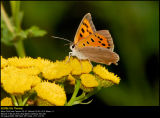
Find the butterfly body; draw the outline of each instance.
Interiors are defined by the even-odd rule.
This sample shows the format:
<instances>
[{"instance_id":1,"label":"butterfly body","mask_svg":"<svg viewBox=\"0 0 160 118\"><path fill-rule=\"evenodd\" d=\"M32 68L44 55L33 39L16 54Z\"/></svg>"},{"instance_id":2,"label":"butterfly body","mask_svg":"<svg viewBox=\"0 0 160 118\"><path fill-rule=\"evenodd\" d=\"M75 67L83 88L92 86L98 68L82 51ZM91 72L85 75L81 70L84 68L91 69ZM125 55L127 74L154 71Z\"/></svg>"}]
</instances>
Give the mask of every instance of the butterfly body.
<instances>
[{"instance_id":1,"label":"butterfly body","mask_svg":"<svg viewBox=\"0 0 160 118\"><path fill-rule=\"evenodd\" d=\"M96 31L96 30L91 18L91 14L89 13L85 15L80 24L76 33L73 44L70 45L70 49L73 51L69 53L71 57L72 56L75 56L81 60L85 60L87 59L94 62L101 63L109 65L112 63L117 64L117 63L119 60L119 56L117 53L113 52L114 48L114 46L112 38L108 30L102 30Z\"/></svg>"},{"instance_id":2,"label":"butterfly body","mask_svg":"<svg viewBox=\"0 0 160 118\"><path fill-rule=\"evenodd\" d=\"M72 48L71 47L72 53L71 51L71 56L75 56L81 60L85 60L88 59L84 54L83 56L83 52L82 54L79 50Z\"/></svg>"}]
</instances>

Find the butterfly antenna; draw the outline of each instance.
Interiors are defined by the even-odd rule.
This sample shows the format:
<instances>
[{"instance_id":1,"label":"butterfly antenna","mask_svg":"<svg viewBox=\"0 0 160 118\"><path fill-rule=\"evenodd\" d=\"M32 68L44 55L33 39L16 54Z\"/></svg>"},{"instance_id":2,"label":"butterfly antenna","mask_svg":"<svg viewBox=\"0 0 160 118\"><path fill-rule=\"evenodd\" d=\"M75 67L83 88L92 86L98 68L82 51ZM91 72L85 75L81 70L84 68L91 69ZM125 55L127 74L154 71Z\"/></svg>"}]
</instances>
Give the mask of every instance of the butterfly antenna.
<instances>
[{"instance_id":1,"label":"butterfly antenna","mask_svg":"<svg viewBox=\"0 0 160 118\"><path fill-rule=\"evenodd\" d=\"M73 44L71 43L66 43L68 44L64 44L64 46Z\"/></svg>"},{"instance_id":2,"label":"butterfly antenna","mask_svg":"<svg viewBox=\"0 0 160 118\"><path fill-rule=\"evenodd\" d=\"M69 42L71 43L73 42L69 40L64 38L52 36L54 38L61 39Z\"/></svg>"}]
</instances>

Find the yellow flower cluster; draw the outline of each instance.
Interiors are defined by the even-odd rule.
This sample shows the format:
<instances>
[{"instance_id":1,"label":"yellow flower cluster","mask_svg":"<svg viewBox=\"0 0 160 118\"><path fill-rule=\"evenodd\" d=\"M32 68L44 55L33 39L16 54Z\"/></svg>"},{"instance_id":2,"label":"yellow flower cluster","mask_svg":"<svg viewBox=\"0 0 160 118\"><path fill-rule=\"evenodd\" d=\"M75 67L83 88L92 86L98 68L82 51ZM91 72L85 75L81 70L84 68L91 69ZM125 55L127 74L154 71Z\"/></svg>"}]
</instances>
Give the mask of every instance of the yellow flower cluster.
<instances>
[{"instance_id":1,"label":"yellow flower cluster","mask_svg":"<svg viewBox=\"0 0 160 118\"><path fill-rule=\"evenodd\" d=\"M120 80L118 76L113 73L109 72L106 68L100 65L98 65L92 68L92 64L88 61L87 60L83 60L81 61L76 58L70 57L70 59L68 59L68 55L64 60L58 61L52 62L52 61L45 59L39 57L35 59L30 57L26 57L22 58L14 57L6 59L4 59L1 55L1 82L3 89L7 92L11 94L17 95L18 94L22 95L26 92L31 90L35 90L36 91L39 98L37 101L41 101L41 103L46 101L50 103L49 104L53 105L58 106L62 106L65 104L67 97L66 99L67 88L70 92L74 92L74 87L76 83L76 78L80 79L81 84L79 84L81 89L86 92L91 92L95 88L99 86L102 87L107 87L114 84L119 84ZM45 82L41 79L45 79L51 82ZM61 84L64 88L63 88L59 85L57 84ZM92 74L89 73L93 71L94 73Z\"/></svg>"},{"instance_id":2,"label":"yellow flower cluster","mask_svg":"<svg viewBox=\"0 0 160 118\"><path fill-rule=\"evenodd\" d=\"M37 62L31 59L33 58L28 57L24 58L18 58L16 57L5 59L1 56L1 65L3 62L3 69L1 66L1 83L5 91L11 94L23 94L28 91L37 84L41 82L41 80L38 76L39 72L40 74L40 69L32 64ZM5 63L7 64L4 64Z\"/></svg>"},{"instance_id":3,"label":"yellow flower cluster","mask_svg":"<svg viewBox=\"0 0 160 118\"><path fill-rule=\"evenodd\" d=\"M44 67L43 71L42 72L43 77L44 77L49 80L59 79L63 77L64 76L66 76L70 74L71 70L70 66L68 65L70 64L68 64L63 61L56 61L56 62Z\"/></svg>"},{"instance_id":4,"label":"yellow flower cluster","mask_svg":"<svg viewBox=\"0 0 160 118\"><path fill-rule=\"evenodd\" d=\"M24 92L29 91L31 88L32 87L36 85L37 83L41 82L41 80L38 76L32 75L30 75L24 72L17 68L12 66L9 66L7 67L2 70L1 71L1 82L3 86L4 90L11 94L24 94Z\"/></svg>"},{"instance_id":5,"label":"yellow flower cluster","mask_svg":"<svg viewBox=\"0 0 160 118\"><path fill-rule=\"evenodd\" d=\"M8 97L6 97L2 99L1 102L1 106L13 106L12 99Z\"/></svg>"},{"instance_id":6,"label":"yellow flower cluster","mask_svg":"<svg viewBox=\"0 0 160 118\"><path fill-rule=\"evenodd\" d=\"M40 83L35 87L35 89L36 91L38 96L42 99L46 100L52 104L56 106L63 106L65 104L66 100L66 95L64 89L62 88L58 85L54 83L44 82Z\"/></svg>"},{"instance_id":7,"label":"yellow flower cluster","mask_svg":"<svg viewBox=\"0 0 160 118\"><path fill-rule=\"evenodd\" d=\"M110 72L104 67L100 65L98 65L93 68L93 72L99 77L100 77L100 79L104 80L103 82L104 84L106 80L107 84L110 84L108 83L113 84L119 84L120 80L120 78L116 75L114 73Z\"/></svg>"}]
</instances>

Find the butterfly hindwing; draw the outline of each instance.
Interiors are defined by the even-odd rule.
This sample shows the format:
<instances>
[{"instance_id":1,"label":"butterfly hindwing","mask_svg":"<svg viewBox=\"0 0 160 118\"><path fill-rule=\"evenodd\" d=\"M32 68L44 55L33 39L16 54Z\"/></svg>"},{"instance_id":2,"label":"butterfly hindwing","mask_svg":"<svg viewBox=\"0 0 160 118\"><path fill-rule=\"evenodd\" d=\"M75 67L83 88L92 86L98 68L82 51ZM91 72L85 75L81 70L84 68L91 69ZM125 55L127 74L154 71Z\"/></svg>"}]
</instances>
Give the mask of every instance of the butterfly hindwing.
<instances>
[{"instance_id":1,"label":"butterfly hindwing","mask_svg":"<svg viewBox=\"0 0 160 118\"><path fill-rule=\"evenodd\" d=\"M74 44L75 44L80 41L80 40L85 38L86 37L90 35L96 31L95 27L92 21L91 14L89 13L87 13L82 20L79 26L74 39Z\"/></svg>"},{"instance_id":2,"label":"butterfly hindwing","mask_svg":"<svg viewBox=\"0 0 160 118\"><path fill-rule=\"evenodd\" d=\"M82 48L88 46L97 47L101 47L109 49L112 51L113 51L114 47L113 41L111 36L108 30L99 30L101 31L97 31L90 35L84 39L83 39L77 43L76 47L78 48Z\"/></svg>"},{"instance_id":3,"label":"butterfly hindwing","mask_svg":"<svg viewBox=\"0 0 160 118\"><path fill-rule=\"evenodd\" d=\"M101 47L94 47L88 46L86 47L80 48L77 50L81 53L91 61L99 63L101 63L109 65L112 63L116 64L117 65L118 60L119 62L119 56L118 54L114 52L109 49Z\"/></svg>"}]
</instances>

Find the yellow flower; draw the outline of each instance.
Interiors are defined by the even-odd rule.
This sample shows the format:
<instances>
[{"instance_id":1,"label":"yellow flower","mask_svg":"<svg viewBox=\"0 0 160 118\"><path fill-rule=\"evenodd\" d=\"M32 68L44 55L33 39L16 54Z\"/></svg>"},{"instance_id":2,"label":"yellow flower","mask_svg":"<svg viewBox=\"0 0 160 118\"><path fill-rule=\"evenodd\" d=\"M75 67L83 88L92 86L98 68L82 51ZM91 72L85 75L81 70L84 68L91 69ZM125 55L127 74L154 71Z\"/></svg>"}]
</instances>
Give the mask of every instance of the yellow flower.
<instances>
[{"instance_id":1,"label":"yellow flower","mask_svg":"<svg viewBox=\"0 0 160 118\"><path fill-rule=\"evenodd\" d=\"M105 81L109 81L114 84L119 84L120 80L120 78L116 75L114 73L110 72L104 67L100 65L97 65L97 66L93 68L93 72L97 75L102 79ZM109 84L108 82L107 84Z\"/></svg>"},{"instance_id":2,"label":"yellow flower","mask_svg":"<svg viewBox=\"0 0 160 118\"><path fill-rule=\"evenodd\" d=\"M71 68L68 64L63 61L56 61L56 62L45 67L44 68L42 72L42 76L47 79L50 80L60 79L61 78L65 76L69 75L70 71L71 73Z\"/></svg>"},{"instance_id":3,"label":"yellow flower","mask_svg":"<svg viewBox=\"0 0 160 118\"><path fill-rule=\"evenodd\" d=\"M34 61L36 60L30 57L19 58L21 57L17 58L19 57L11 57L13 58L8 58L8 65L13 66L20 68L24 68L31 67L35 66L36 61Z\"/></svg>"},{"instance_id":4,"label":"yellow flower","mask_svg":"<svg viewBox=\"0 0 160 118\"><path fill-rule=\"evenodd\" d=\"M81 61L82 67L82 73L90 73L92 71L92 67L91 63L87 60L83 60Z\"/></svg>"},{"instance_id":5,"label":"yellow flower","mask_svg":"<svg viewBox=\"0 0 160 118\"><path fill-rule=\"evenodd\" d=\"M2 99L1 102L1 106L13 106L12 99L8 97L6 97Z\"/></svg>"},{"instance_id":6,"label":"yellow flower","mask_svg":"<svg viewBox=\"0 0 160 118\"><path fill-rule=\"evenodd\" d=\"M37 67L23 68L18 68L14 66L9 66L3 69L8 72L10 72L14 71L15 72L20 72L30 75L38 75L40 72L39 68Z\"/></svg>"},{"instance_id":7,"label":"yellow flower","mask_svg":"<svg viewBox=\"0 0 160 118\"><path fill-rule=\"evenodd\" d=\"M41 78L37 76L30 76L30 77L32 80L32 87L34 87L40 83L41 83Z\"/></svg>"},{"instance_id":8,"label":"yellow flower","mask_svg":"<svg viewBox=\"0 0 160 118\"><path fill-rule=\"evenodd\" d=\"M31 89L31 87L33 83L33 82L32 78L28 75L24 73L20 72L10 71L11 72L4 70L2 72L2 78L1 78L4 90L9 93L12 94L25 94L23 93Z\"/></svg>"},{"instance_id":9,"label":"yellow flower","mask_svg":"<svg viewBox=\"0 0 160 118\"><path fill-rule=\"evenodd\" d=\"M8 64L7 60L1 56L1 69L7 66Z\"/></svg>"},{"instance_id":10,"label":"yellow flower","mask_svg":"<svg viewBox=\"0 0 160 118\"><path fill-rule=\"evenodd\" d=\"M35 58L36 62L36 67L37 67L41 70L39 71L43 71L44 67L46 67L52 64L53 64L53 62L47 59L44 59L40 57L39 56L36 60Z\"/></svg>"},{"instance_id":11,"label":"yellow flower","mask_svg":"<svg viewBox=\"0 0 160 118\"><path fill-rule=\"evenodd\" d=\"M75 85L75 79L70 73L67 79L67 82L68 80L70 85Z\"/></svg>"},{"instance_id":12,"label":"yellow flower","mask_svg":"<svg viewBox=\"0 0 160 118\"><path fill-rule=\"evenodd\" d=\"M83 74L80 76L81 82L81 89L85 90L83 91L90 92L92 89L93 91L93 88L97 87L99 85L97 80L96 80L95 76L94 76L90 74Z\"/></svg>"},{"instance_id":13,"label":"yellow flower","mask_svg":"<svg viewBox=\"0 0 160 118\"><path fill-rule=\"evenodd\" d=\"M80 75L82 72L82 66L80 62L77 58L70 57L70 61L68 62L72 69L71 74L74 75Z\"/></svg>"},{"instance_id":14,"label":"yellow flower","mask_svg":"<svg viewBox=\"0 0 160 118\"><path fill-rule=\"evenodd\" d=\"M70 57L69 61L68 58L68 56L67 56L64 61L65 62L70 64L68 65L70 65L72 69L71 74L74 75L79 75L83 73L88 73L92 71L92 66L88 60L81 60L81 61L76 58Z\"/></svg>"},{"instance_id":15,"label":"yellow flower","mask_svg":"<svg viewBox=\"0 0 160 118\"><path fill-rule=\"evenodd\" d=\"M29 68L24 68L20 69L18 68L19 71L25 73L29 75L36 75L40 74L40 69L37 67L31 67Z\"/></svg>"},{"instance_id":16,"label":"yellow flower","mask_svg":"<svg viewBox=\"0 0 160 118\"><path fill-rule=\"evenodd\" d=\"M62 88L58 85L54 83L47 82L43 82L39 84L35 87L35 91L36 91L38 96L42 99L46 100L52 104L58 106L63 106L65 104L66 100L66 95L64 89Z\"/></svg>"},{"instance_id":17,"label":"yellow flower","mask_svg":"<svg viewBox=\"0 0 160 118\"><path fill-rule=\"evenodd\" d=\"M82 74L80 77L81 81L81 85L82 84L86 87L97 87L98 86L98 82L97 82L95 77L93 75L89 74Z\"/></svg>"},{"instance_id":18,"label":"yellow flower","mask_svg":"<svg viewBox=\"0 0 160 118\"><path fill-rule=\"evenodd\" d=\"M4 70L5 69L1 70L1 83L3 86L3 82L5 81L5 78L7 78L7 73L4 72Z\"/></svg>"}]
</instances>

